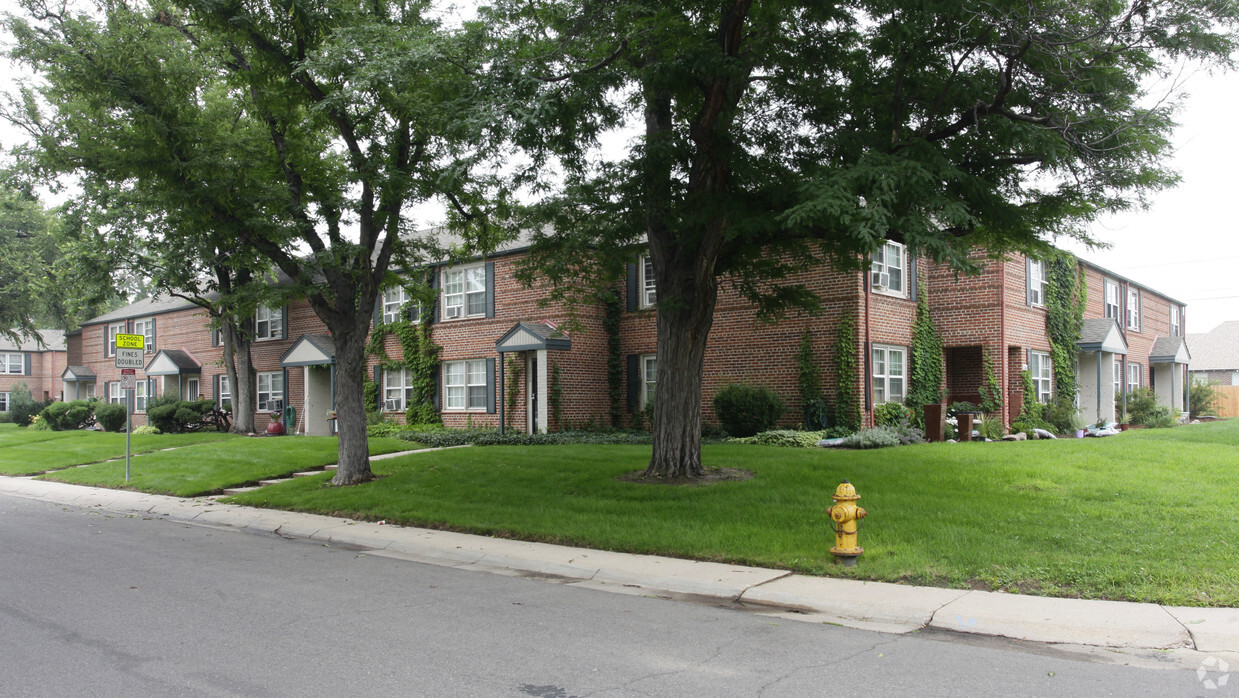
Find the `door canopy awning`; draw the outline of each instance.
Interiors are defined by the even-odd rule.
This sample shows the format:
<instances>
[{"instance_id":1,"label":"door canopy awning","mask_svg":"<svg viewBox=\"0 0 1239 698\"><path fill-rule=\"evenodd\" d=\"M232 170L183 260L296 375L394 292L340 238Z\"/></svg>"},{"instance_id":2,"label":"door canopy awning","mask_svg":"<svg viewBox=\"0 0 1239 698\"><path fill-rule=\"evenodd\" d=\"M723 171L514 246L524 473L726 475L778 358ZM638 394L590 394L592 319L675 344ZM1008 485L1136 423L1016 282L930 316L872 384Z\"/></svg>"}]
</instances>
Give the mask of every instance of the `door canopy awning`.
<instances>
[{"instance_id":1,"label":"door canopy awning","mask_svg":"<svg viewBox=\"0 0 1239 698\"><path fill-rule=\"evenodd\" d=\"M301 336L288 350L281 358L280 367L315 366L335 363L336 350L333 338L328 335L318 334L307 334Z\"/></svg>"},{"instance_id":2,"label":"door canopy awning","mask_svg":"<svg viewBox=\"0 0 1239 698\"><path fill-rule=\"evenodd\" d=\"M520 322L496 341L496 348L500 354L508 352L540 350L571 350L571 340L561 331L552 324L545 322Z\"/></svg>"},{"instance_id":3,"label":"door canopy awning","mask_svg":"<svg viewBox=\"0 0 1239 698\"><path fill-rule=\"evenodd\" d=\"M97 377L94 371L88 367L82 366L68 366L62 375L62 380L66 382L96 382Z\"/></svg>"},{"instance_id":4,"label":"door canopy awning","mask_svg":"<svg viewBox=\"0 0 1239 698\"><path fill-rule=\"evenodd\" d=\"M1081 332L1081 339L1076 343L1080 352L1100 352L1124 355L1128 354L1128 348L1116 321L1112 318L1093 318L1084 320Z\"/></svg>"},{"instance_id":5,"label":"door canopy awning","mask_svg":"<svg viewBox=\"0 0 1239 698\"><path fill-rule=\"evenodd\" d=\"M1150 353L1149 360L1151 364L1161 363L1188 364L1191 357L1184 339L1180 337L1161 337L1156 340Z\"/></svg>"},{"instance_id":6,"label":"door canopy awning","mask_svg":"<svg viewBox=\"0 0 1239 698\"><path fill-rule=\"evenodd\" d=\"M157 351L145 369L146 375L168 375L201 374L201 364L185 351L173 349Z\"/></svg>"}]
</instances>

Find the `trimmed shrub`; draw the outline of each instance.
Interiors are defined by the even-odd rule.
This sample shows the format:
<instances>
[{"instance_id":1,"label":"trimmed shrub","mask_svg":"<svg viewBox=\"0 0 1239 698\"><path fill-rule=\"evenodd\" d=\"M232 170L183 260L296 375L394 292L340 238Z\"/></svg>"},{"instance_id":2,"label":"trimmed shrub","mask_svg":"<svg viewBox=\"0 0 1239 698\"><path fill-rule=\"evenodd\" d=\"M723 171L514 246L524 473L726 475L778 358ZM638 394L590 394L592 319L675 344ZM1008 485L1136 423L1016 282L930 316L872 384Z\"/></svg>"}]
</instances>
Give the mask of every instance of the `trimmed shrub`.
<instances>
[{"instance_id":1,"label":"trimmed shrub","mask_svg":"<svg viewBox=\"0 0 1239 698\"><path fill-rule=\"evenodd\" d=\"M98 422L106 431L115 432L123 429L126 421L126 410L124 405L113 403L105 403L97 406L95 410L95 416Z\"/></svg>"},{"instance_id":2,"label":"trimmed shrub","mask_svg":"<svg viewBox=\"0 0 1239 698\"><path fill-rule=\"evenodd\" d=\"M69 402L55 402L44 408L40 415L53 430L74 430L87 428L93 425L95 421L94 416L95 403L80 400Z\"/></svg>"},{"instance_id":3,"label":"trimmed shrub","mask_svg":"<svg viewBox=\"0 0 1239 698\"><path fill-rule=\"evenodd\" d=\"M152 435L161 433L158 428L148 424L137 427L132 430L132 435Z\"/></svg>"},{"instance_id":4,"label":"trimmed shrub","mask_svg":"<svg viewBox=\"0 0 1239 698\"><path fill-rule=\"evenodd\" d=\"M806 448L816 446L817 442L827 437L825 431L770 430L748 437L733 438L727 439L728 442L763 445Z\"/></svg>"},{"instance_id":5,"label":"trimmed shrub","mask_svg":"<svg viewBox=\"0 0 1239 698\"><path fill-rule=\"evenodd\" d=\"M226 431L228 427L227 414L216 408L212 399L195 401L179 401L174 403L160 405L147 410L147 422L159 429L161 433L179 433L210 430Z\"/></svg>"},{"instance_id":6,"label":"trimmed shrub","mask_svg":"<svg viewBox=\"0 0 1239 698\"><path fill-rule=\"evenodd\" d=\"M716 414L724 429L733 437L747 437L772 429L785 410L782 401L769 387L757 387L732 384L719 391L714 398L713 404Z\"/></svg>"},{"instance_id":7,"label":"trimmed shrub","mask_svg":"<svg viewBox=\"0 0 1239 698\"><path fill-rule=\"evenodd\" d=\"M1153 388L1138 388L1130 392L1127 397L1127 416L1130 424L1159 428L1173 427L1175 423L1172 407L1158 404L1156 395Z\"/></svg>"},{"instance_id":8,"label":"trimmed shrub","mask_svg":"<svg viewBox=\"0 0 1239 698\"><path fill-rule=\"evenodd\" d=\"M652 442L651 434L644 432L558 432L532 434L511 432L500 435L497 429L458 429L422 430L413 429L395 433L394 438L421 443L428 447L443 447L467 445L546 445L579 444L648 444Z\"/></svg>"},{"instance_id":9,"label":"trimmed shrub","mask_svg":"<svg viewBox=\"0 0 1239 698\"><path fill-rule=\"evenodd\" d=\"M62 402L55 402L43 409L39 415L44 422L53 430L59 430L67 428L61 426L61 421L69 407L68 403Z\"/></svg>"},{"instance_id":10,"label":"trimmed shrub","mask_svg":"<svg viewBox=\"0 0 1239 698\"><path fill-rule=\"evenodd\" d=\"M30 425L33 417L39 414L46 405L35 402L25 382L17 382L10 389L9 409L15 423L20 427L26 427Z\"/></svg>"},{"instance_id":11,"label":"trimmed shrub","mask_svg":"<svg viewBox=\"0 0 1239 698\"><path fill-rule=\"evenodd\" d=\"M1201 416L1215 415L1216 403L1219 397L1217 392L1209 382L1195 379L1189 389L1189 403L1190 417L1194 419Z\"/></svg>"},{"instance_id":12,"label":"trimmed shrub","mask_svg":"<svg viewBox=\"0 0 1239 698\"><path fill-rule=\"evenodd\" d=\"M870 429L862 430L844 438L840 445L845 448L864 449L891 447L900 445L899 434L895 428L888 426L880 426Z\"/></svg>"},{"instance_id":13,"label":"trimmed shrub","mask_svg":"<svg viewBox=\"0 0 1239 698\"><path fill-rule=\"evenodd\" d=\"M894 402L886 402L874 408L874 419L876 424L880 426L896 426L904 422L909 422L916 418L913 411L901 404Z\"/></svg>"}]
</instances>

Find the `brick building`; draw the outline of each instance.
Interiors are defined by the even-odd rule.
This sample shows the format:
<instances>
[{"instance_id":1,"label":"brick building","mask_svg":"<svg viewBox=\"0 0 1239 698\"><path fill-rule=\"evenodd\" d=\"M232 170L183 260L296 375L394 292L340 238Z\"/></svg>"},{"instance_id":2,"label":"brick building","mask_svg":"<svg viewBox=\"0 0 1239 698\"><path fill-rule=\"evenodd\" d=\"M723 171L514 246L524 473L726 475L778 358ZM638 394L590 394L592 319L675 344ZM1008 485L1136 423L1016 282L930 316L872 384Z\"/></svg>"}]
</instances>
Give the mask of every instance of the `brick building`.
<instances>
[{"instance_id":1,"label":"brick building","mask_svg":"<svg viewBox=\"0 0 1239 698\"><path fill-rule=\"evenodd\" d=\"M18 384L25 384L34 400L64 399L59 375L66 364L65 333L60 330L39 330L39 338L25 338L19 343L0 337L0 412L7 412L11 403L11 389Z\"/></svg>"},{"instance_id":2,"label":"brick building","mask_svg":"<svg viewBox=\"0 0 1239 698\"><path fill-rule=\"evenodd\" d=\"M865 272L842 272L823 267L794 278L821 296L823 312L815 315L793 312L775 324L760 323L754 307L723 283L705 356L703 421L717 422L711 403L715 392L730 383L764 384L780 394L789 408L785 423L800 423L797 351L807 330L828 397L841 382L862 404L865 424L872 424L874 406L906 397L916 303L922 295L928 299L933 320L944 341L947 401L979 401L984 356L990 357L1003 390L1005 421L1018 412L1023 400L1022 370L1029 371L1040 400L1051 398L1053 378L1045 314L1046 272L1043 263L1017 255L1002 260L976 254L982 274L962 277L941 266L910 257L902 244L888 241ZM553 430L584 422L610 424L606 310L600 305L574 309L539 304L547 290L519 285L514 272L529 248L516 242L510 248L471 261L435 264L428 276L439 297L432 308L418 308L405 288L385 288L374 310L375 328L398 319L412 306L412 320L430 313L433 341L442 347L433 401L446 426L497 426L502 418L517 431ZM1081 262L1088 289L1084 336L1078 347L1081 407L1087 420L1113 419L1115 399L1136 386L1153 386L1165 404L1184 407L1187 360L1183 303L1087 262ZM219 345L202 311L183 300L145 300L92 320L68 337L69 366L63 371L68 398L93 394L110 401L122 401L109 341L118 332L146 334L149 361L135 401L139 424L147 397L167 392L230 401ZM305 301L292 301L284 308L260 308L254 319L256 337L252 354L258 381L256 428L289 405L297 410L291 432L330 434L335 385L333 341ZM624 376L621 402L628 423L648 400L656 379L655 291L647 258L629 265L617 335ZM378 408L401 421L413 392L408 369L386 370L371 356L367 378L378 384ZM856 375L836 376L836 343L842 319L854 320ZM386 332L382 344L388 358L402 358L399 338Z\"/></svg>"}]
</instances>

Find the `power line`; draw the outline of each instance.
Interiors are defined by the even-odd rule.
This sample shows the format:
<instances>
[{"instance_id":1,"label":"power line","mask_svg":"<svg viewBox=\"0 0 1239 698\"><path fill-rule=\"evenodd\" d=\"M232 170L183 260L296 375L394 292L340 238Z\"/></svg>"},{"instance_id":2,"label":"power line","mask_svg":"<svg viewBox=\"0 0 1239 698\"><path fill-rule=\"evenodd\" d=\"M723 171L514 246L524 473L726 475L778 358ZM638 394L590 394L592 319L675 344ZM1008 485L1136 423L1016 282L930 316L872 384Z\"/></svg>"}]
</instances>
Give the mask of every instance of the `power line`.
<instances>
[{"instance_id":1,"label":"power line","mask_svg":"<svg viewBox=\"0 0 1239 698\"><path fill-rule=\"evenodd\" d=\"M1193 264L1226 260L1239 259L1239 255L1236 256L1218 257L1203 259L1190 260L1174 262L1169 262L1132 266L1125 266L1124 269L1140 269Z\"/></svg>"}]
</instances>

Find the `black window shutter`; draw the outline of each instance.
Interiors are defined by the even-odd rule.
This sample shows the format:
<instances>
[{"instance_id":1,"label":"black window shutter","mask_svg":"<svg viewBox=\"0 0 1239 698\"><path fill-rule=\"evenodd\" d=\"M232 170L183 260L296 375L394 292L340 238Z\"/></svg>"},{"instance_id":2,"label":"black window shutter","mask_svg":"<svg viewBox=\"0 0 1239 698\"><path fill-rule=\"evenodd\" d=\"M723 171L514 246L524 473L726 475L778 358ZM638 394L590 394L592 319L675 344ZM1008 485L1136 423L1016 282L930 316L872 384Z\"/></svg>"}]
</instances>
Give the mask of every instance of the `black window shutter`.
<instances>
[{"instance_id":1,"label":"black window shutter","mask_svg":"<svg viewBox=\"0 0 1239 698\"><path fill-rule=\"evenodd\" d=\"M495 377L496 361L494 357L486 359L487 385L487 412L492 414L496 412L496 394Z\"/></svg>"},{"instance_id":2,"label":"black window shutter","mask_svg":"<svg viewBox=\"0 0 1239 698\"><path fill-rule=\"evenodd\" d=\"M106 358L110 356L109 346L110 344L110 325L106 324L102 326L103 330L103 347L104 357Z\"/></svg>"},{"instance_id":3,"label":"black window shutter","mask_svg":"<svg viewBox=\"0 0 1239 698\"><path fill-rule=\"evenodd\" d=\"M639 402L641 390L640 361L640 356L636 354L630 354L626 356L627 364L627 404L629 412L635 412L639 406Z\"/></svg>"},{"instance_id":4,"label":"black window shutter","mask_svg":"<svg viewBox=\"0 0 1239 698\"><path fill-rule=\"evenodd\" d=\"M873 403L872 386L873 380L872 357L872 342L864 342L865 354L864 360L865 372L864 391L865 409L868 411L873 409Z\"/></svg>"},{"instance_id":5,"label":"black window shutter","mask_svg":"<svg viewBox=\"0 0 1239 698\"><path fill-rule=\"evenodd\" d=\"M439 320L439 310L441 304L439 294L435 293L433 296L433 305L430 310L431 316L430 323L437 323ZM429 285L431 289L439 289L439 270L436 268L431 268L429 275Z\"/></svg>"},{"instance_id":6,"label":"black window shutter","mask_svg":"<svg viewBox=\"0 0 1239 698\"><path fill-rule=\"evenodd\" d=\"M23 375L27 376L32 375L32 355L28 353L24 355L24 364Z\"/></svg>"},{"instance_id":7,"label":"black window shutter","mask_svg":"<svg viewBox=\"0 0 1239 698\"><path fill-rule=\"evenodd\" d=\"M110 399L109 391L110 385L107 381L104 381L103 390L103 402L108 403Z\"/></svg>"},{"instance_id":8,"label":"black window shutter","mask_svg":"<svg viewBox=\"0 0 1239 698\"><path fill-rule=\"evenodd\" d=\"M495 266L494 262L485 262L485 302L486 318L492 318L495 316Z\"/></svg>"},{"instance_id":9,"label":"black window shutter","mask_svg":"<svg viewBox=\"0 0 1239 698\"><path fill-rule=\"evenodd\" d=\"M435 367L432 373L432 386L431 403L436 410L440 410L440 394L441 392L439 383L440 381L440 367Z\"/></svg>"},{"instance_id":10,"label":"black window shutter","mask_svg":"<svg viewBox=\"0 0 1239 698\"><path fill-rule=\"evenodd\" d=\"M213 394L217 408L222 408L222 405L220 397L220 375L218 373L212 377L212 384Z\"/></svg>"},{"instance_id":11,"label":"black window shutter","mask_svg":"<svg viewBox=\"0 0 1239 698\"><path fill-rule=\"evenodd\" d=\"M378 364L373 368L374 374L374 382L378 385L377 396L377 406L380 412L385 409L385 391L382 379L382 369Z\"/></svg>"},{"instance_id":12,"label":"black window shutter","mask_svg":"<svg viewBox=\"0 0 1239 698\"><path fill-rule=\"evenodd\" d=\"M910 299L915 302L918 300L919 285L918 270L918 260L916 256L911 256L910 265Z\"/></svg>"},{"instance_id":13,"label":"black window shutter","mask_svg":"<svg viewBox=\"0 0 1239 698\"><path fill-rule=\"evenodd\" d=\"M150 346L146 348L146 353L154 353L156 350L157 342L156 327L157 327L155 318L149 319L151 331L151 339Z\"/></svg>"},{"instance_id":14,"label":"black window shutter","mask_svg":"<svg viewBox=\"0 0 1239 698\"><path fill-rule=\"evenodd\" d=\"M627 311L636 311L638 308L639 278L638 267L637 263L629 263L627 266L627 276L626 280L627 292L626 307Z\"/></svg>"}]
</instances>

